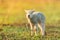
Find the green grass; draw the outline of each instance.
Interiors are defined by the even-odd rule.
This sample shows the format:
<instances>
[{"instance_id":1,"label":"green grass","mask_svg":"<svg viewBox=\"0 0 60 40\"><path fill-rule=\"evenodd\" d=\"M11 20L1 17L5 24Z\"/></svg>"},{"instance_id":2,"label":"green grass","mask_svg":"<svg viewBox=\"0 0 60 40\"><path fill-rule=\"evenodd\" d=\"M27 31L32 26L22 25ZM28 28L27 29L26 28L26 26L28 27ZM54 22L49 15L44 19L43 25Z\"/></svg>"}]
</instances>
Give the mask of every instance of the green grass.
<instances>
[{"instance_id":1,"label":"green grass","mask_svg":"<svg viewBox=\"0 0 60 40\"><path fill-rule=\"evenodd\" d=\"M8 40L9 39L9 40L60 40L60 31L59 30L60 30L60 2L57 1L55 2L55 0L54 0L54 2L52 1L51 2L47 2L48 0L45 3L44 0L43 1L44 3L41 2L39 2L39 4L34 2L31 3L27 1L25 2L25 1L19 1L19 2L15 3L15 1L13 2L13 1L8 1L6 0L6 1L4 1L3 3L0 4L0 24L13 24L16 23L16 24L23 24L23 23L27 23L27 20L26 17L25 17L26 13L24 12L25 9L35 9L37 11L43 12L44 15L45 15L46 18L46 25L48 26L46 28L47 35L46 35L43 37L38 32L38 36L34 36L32 37L30 36L30 29L28 29L25 27L24 26L18 27L18 26L15 27L15 26L0 26L0 28L4 29L2 31L0 30L0 40L3 40L4 39L4 40ZM15 4L17 4L15 5ZM38 5L37 4L38 4ZM53 27L54 26L54 27Z\"/></svg>"},{"instance_id":2,"label":"green grass","mask_svg":"<svg viewBox=\"0 0 60 40\"><path fill-rule=\"evenodd\" d=\"M8 40L60 40L60 30L59 32L60 28L60 27L46 27L46 33L47 33L44 37L40 36L42 35L38 33L38 36L30 36L30 29L28 29L25 27L20 27L22 26L17 27L13 26L3 26L2 29L3 29L0 33L0 40L4 40L2 39L6 40L10 39Z\"/></svg>"}]
</instances>

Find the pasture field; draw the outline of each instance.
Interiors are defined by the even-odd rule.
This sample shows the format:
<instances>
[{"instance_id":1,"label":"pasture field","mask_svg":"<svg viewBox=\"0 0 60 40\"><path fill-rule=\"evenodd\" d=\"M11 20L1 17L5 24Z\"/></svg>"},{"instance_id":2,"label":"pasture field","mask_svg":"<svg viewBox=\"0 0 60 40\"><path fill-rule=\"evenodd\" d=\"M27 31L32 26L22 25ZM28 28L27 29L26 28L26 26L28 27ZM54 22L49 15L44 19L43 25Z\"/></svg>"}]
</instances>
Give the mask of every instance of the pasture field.
<instances>
[{"instance_id":1,"label":"pasture field","mask_svg":"<svg viewBox=\"0 0 60 40\"><path fill-rule=\"evenodd\" d=\"M46 34L43 38L41 35L41 33L40 35L38 31L38 36L33 36L35 35L31 36L30 35L30 29L23 26L3 26L1 30L0 28L0 40L60 40L60 27L58 25L57 27L51 26L46 26Z\"/></svg>"},{"instance_id":2,"label":"pasture field","mask_svg":"<svg viewBox=\"0 0 60 40\"><path fill-rule=\"evenodd\" d=\"M25 0L27 1L23 0L0 0L0 40L60 40L60 0L45 0L47 1L43 0ZM26 17L25 18L26 13L23 11L26 9L33 9L40 12L44 12L42 13L44 14L46 18L46 23L45 21L46 25L46 34L43 38L38 32L38 36L30 36L30 28L28 28L24 25L22 25L20 26L20 24L25 24L23 23L27 24L26 23L28 24ZM14 26L13 26L10 24L14 24ZM10 25L8 25L9 23ZM3 25L4 24L6 25ZM17 25L17 26L16 27L16 25ZM18 26L18 25L19 25L19 26Z\"/></svg>"}]
</instances>

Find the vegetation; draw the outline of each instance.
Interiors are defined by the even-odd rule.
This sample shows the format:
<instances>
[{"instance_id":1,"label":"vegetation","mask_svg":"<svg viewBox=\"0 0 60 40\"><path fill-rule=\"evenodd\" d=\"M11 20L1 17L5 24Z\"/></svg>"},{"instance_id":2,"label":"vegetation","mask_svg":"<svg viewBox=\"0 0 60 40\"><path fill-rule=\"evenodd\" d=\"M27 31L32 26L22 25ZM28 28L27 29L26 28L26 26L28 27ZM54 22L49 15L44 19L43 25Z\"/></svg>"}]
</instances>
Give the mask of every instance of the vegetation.
<instances>
[{"instance_id":1,"label":"vegetation","mask_svg":"<svg viewBox=\"0 0 60 40\"><path fill-rule=\"evenodd\" d=\"M19 26L18 27L12 26L4 26L3 25L2 32L0 28L0 40L60 40L60 30L59 32L60 28L60 27L47 27L46 29L46 33L47 33L43 38L38 32L38 36L34 36L36 35L32 36L30 34L30 29L29 28L27 29L28 28L21 26L23 27Z\"/></svg>"},{"instance_id":2,"label":"vegetation","mask_svg":"<svg viewBox=\"0 0 60 40\"><path fill-rule=\"evenodd\" d=\"M60 40L60 30L59 32L60 28L60 1L58 0L45 0L47 1L43 0L0 0L0 40L9 40L7 39L12 40ZM32 36L31 38L30 34L30 30L28 27L28 30L25 26L25 25L20 25L25 23L26 25L27 22L25 15L26 13L23 11L26 9L33 9L40 12L43 12L44 16L45 14L46 20L46 33L47 33L43 38L38 32L38 36ZM8 25L8 26L7 27L7 25ZM16 27L16 25L17 25L17 26ZM18 25L19 25L19 26L18 27Z\"/></svg>"}]
</instances>

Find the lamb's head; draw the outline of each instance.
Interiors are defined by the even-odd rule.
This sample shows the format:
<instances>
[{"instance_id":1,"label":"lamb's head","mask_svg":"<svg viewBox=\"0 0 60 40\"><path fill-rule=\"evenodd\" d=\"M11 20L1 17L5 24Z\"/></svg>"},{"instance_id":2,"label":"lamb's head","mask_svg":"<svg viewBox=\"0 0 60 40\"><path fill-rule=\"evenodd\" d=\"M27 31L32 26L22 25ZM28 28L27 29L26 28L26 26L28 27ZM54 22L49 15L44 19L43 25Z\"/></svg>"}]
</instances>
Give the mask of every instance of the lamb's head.
<instances>
[{"instance_id":1,"label":"lamb's head","mask_svg":"<svg viewBox=\"0 0 60 40\"><path fill-rule=\"evenodd\" d=\"M25 10L26 14L27 12L26 17L31 18L32 18L32 13L33 15L34 10Z\"/></svg>"}]
</instances>

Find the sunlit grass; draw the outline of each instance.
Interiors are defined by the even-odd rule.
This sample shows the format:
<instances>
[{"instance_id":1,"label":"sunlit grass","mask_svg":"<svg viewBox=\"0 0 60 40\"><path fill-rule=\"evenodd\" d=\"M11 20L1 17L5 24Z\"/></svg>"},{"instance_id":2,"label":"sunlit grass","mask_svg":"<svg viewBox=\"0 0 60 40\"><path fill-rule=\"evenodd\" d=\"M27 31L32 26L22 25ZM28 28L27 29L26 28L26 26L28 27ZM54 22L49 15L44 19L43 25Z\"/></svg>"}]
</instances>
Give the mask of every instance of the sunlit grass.
<instances>
[{"instance_id":1,"label":"sunlit grass","mask_svg":"<svg viewBox=\"0 0 60 40\"><path fill-rule=\"evenodd\" d=\"M59 32L60 28L59 30L60 27L46 27L46 34L43 38L39 32L38 31L38 36L33 35L32 37L30 34L30 29L27 29L27 28L23 26L24 27L20 26L21 27L13 26L4 26L3 25L2 30L0 33L0 39L2 40L2 39L6 40L4 39L8 40L7 39L12 40L16 39L14 40L60 40L60 30Z\"/></svg>"}]
</instances>

